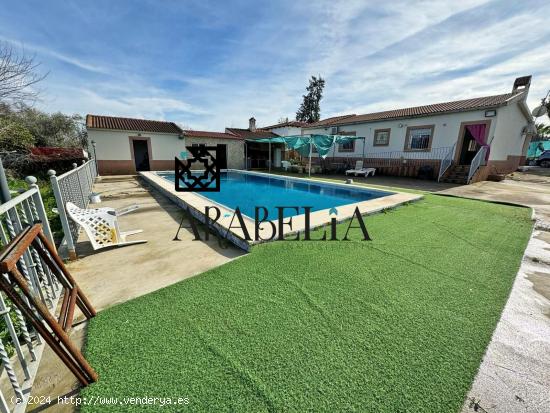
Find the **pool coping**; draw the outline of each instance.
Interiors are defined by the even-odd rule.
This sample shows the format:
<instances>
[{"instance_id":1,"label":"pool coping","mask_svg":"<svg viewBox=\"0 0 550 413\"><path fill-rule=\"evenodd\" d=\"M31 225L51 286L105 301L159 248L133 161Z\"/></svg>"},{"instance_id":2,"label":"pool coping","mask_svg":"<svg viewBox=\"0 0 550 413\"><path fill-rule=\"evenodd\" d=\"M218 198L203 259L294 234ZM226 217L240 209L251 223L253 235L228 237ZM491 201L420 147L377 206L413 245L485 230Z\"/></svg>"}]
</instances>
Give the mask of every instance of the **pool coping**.
<instances>
[{"instance_id":1,"label":"pool coping","mask_svg":"<svg viewBox=\"0 0 550 413\"><path fill-rule=\"evenodd\" d=\"M213 226L218 233L245 251L249 251L252 246L264 242L270 242L266 240L248 241L241 228L229 228L234 210L196 193L188 192L176 192L174 184L157 174L174 172L169 171L155 171L139 172L140 176L162 194L184 209L188 209L191 214L202 223L206 222L205 207L215 205L221 210L221 217ZM338 213L337 217L331 216L328 209L317 211L310 213L310 230L328 225L333 217L338 222L342 222L352 217L357 207L362 215L369 215L393 208L406 203L422 199L423 195L392 191L384 191L379 188L372 188L365 185L348 184L315 180L307 178L290 177L260 172L246 171L227 169L229 171L293 181L314 183L321 186L338 187L347 189L354 188L364 191L373 190L379 192L392 192L392 194L378 198L344 205L337 207ZM282 235L286 236L304 232L305 226L305 214L292 216L292 229L285 225ZM247 230L251 237L255 238L255 221L243 215L243 219ZM270 222L260 224L260 231L265 230L269 231L267 236L272 233ZM276 224L276 220L271 222ZM239 223L234 221L234 225Z\"/></svg>"}]
</instances>

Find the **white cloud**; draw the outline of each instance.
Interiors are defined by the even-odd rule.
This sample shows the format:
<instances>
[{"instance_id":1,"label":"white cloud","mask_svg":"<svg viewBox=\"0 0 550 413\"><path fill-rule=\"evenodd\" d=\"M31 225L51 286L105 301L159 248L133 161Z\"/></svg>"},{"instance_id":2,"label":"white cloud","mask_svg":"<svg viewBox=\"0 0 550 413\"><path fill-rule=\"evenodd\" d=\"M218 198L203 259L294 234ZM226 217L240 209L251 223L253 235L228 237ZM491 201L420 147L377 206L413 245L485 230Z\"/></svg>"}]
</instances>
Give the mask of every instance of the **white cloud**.
<instances>
[{"instance_id":1,"label":"white cloud","mask_svg":"<svg viewBox=\"0 0 550 413\"><path fill-rule=\"evenodd\" d=\"M52 57L55 59L87 71L96 73L107 74L109 73L108 69L102 66L86 62L78 58L61 53L46 47L19 41L2 36L0 36L0 40L7 42L14 45L20 46L23 51L30 51Z\"/></svg>"},{"instance_id":2,"label":"white cloud","mask_svg":"<svg viewBox=\"0 0 550 413\"><path fill-rule=\"evenodd\" d=\"M294 116L310 74L321 74L327 82L322 108L323 116L345 113L362 113L483 95L504 93L510 90L515 77L530 74L534 75L529 104L534 106L550 85L550 49L549 4L542 0L527 0L523 2L471 0L457 1L426 0L414 1L325 1L315 4L289 1L285 8L285 16L264 15L265 19L249 20L235 16L246 22L240 34L212 67L188 72L177 67L171 71L164 69L148 74L130 66L122 70L111 66L108 59L90 62L78 56L70 56L49 48L31 46L35 51L89 72L95 76L49 79L48 98L43 104L45 109L85 113L98 113L174 120L198 129L222 130L226 126L246 126L248 117L255 115L259 125L273 123L282 116ZM192 6L201 10L200 24L218 28L228 24L228 11L212 10L213 6L197 2ZM202 67L199 59L193 63L195 69ZM143 61L143 67L156 62Z\"/></svg>"}]
</instances>

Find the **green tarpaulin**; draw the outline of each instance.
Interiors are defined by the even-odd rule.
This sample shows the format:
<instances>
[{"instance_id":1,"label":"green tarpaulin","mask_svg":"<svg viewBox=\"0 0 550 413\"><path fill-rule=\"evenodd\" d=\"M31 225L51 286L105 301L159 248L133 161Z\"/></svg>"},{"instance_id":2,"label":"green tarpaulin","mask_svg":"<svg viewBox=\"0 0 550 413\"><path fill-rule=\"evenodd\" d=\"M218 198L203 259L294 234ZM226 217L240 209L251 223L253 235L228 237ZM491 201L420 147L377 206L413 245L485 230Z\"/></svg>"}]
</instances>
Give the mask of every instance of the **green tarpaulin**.
<instances>
[{"instance_id":1,"label":"green tarpaulin","mask_svg":"<svg viewBox=\"0 0 550 413\"><path fill-rule=\"evenodd\" d=\"M363 137L342 135L329 135L312 134L308 135L296 135L280 137L253 139L249 139L246 141L265 143L284 143L288 147L297 151L304 157L308 157L310 153L310 146L315 147L320 157L325 158L328 154L333 145L347 142L353 140L360 139L364 139Z\"/></svg>"}]
</instances>

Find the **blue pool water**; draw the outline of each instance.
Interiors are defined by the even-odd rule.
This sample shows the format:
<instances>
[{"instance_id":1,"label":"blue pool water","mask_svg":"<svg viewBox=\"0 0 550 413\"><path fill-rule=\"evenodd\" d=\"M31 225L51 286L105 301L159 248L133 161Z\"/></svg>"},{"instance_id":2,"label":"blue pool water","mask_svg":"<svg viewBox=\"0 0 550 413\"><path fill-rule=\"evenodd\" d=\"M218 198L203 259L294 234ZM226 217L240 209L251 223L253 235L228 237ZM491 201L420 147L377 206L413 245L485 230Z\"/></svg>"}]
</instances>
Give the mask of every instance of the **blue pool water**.
<instances>
[{"instance_id":1,"label":"blue pool water","mask_svg":"<svg viewBox=\"0 0 550 413\"><path fill-rule=\"evenodd\" d=\"M302 182L279 177L256 175L232 171L221 174L220 192L202 192L200 195L232 209L239 207L242 213L252 218L255 216L255 206L265 206L269 212L268 219L272 220L277 219L277 206L296 206L303 207L308 206L312 207L312 211L317 211L378 198L391 195L391 192L382 191L370 189L346 188L328 185L320 183ZM161 177L175 183L175 173L158 173ZM303 208L298 213L293 209L284 209L284 216L288 217L303 213Z\"/></svg>"}]
</instances>

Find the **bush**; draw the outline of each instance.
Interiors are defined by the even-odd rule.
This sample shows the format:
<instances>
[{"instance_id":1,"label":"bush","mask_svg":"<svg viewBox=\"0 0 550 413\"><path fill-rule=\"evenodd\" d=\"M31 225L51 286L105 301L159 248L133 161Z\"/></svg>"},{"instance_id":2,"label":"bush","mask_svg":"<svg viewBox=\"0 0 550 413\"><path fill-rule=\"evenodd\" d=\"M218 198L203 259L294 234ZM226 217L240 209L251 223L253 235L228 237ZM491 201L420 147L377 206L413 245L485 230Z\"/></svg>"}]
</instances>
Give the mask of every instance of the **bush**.
<instances>
[{"instance_id":1,"label":"bush","mask_svg":"<svg viewBox=\"0 0 550 413\"><path fill-rule=\"evenodd\" d=\"M0 118L0 148L4 151L28 151L35 143L35 139L29 130L22 125L6 118Z\"/></svg>"}]
</instances>

